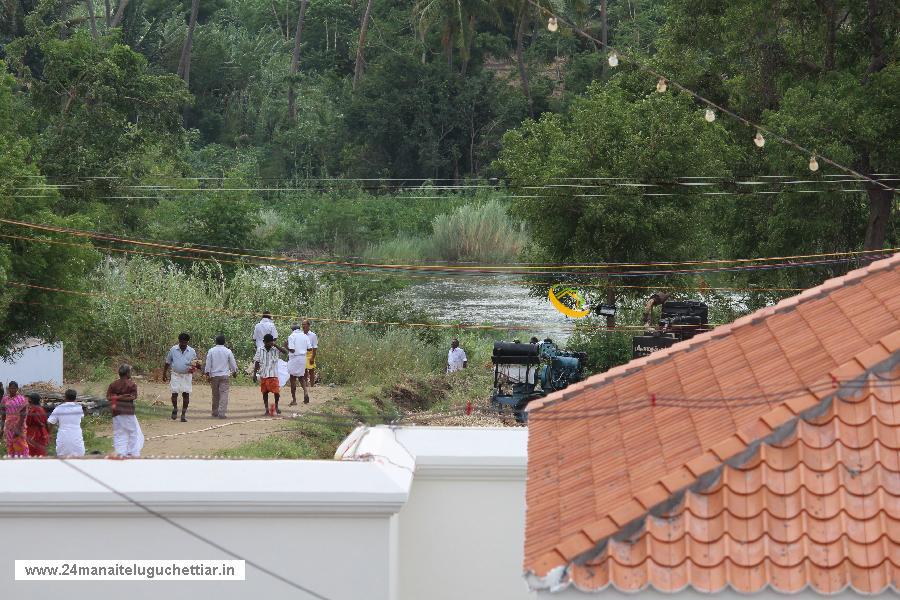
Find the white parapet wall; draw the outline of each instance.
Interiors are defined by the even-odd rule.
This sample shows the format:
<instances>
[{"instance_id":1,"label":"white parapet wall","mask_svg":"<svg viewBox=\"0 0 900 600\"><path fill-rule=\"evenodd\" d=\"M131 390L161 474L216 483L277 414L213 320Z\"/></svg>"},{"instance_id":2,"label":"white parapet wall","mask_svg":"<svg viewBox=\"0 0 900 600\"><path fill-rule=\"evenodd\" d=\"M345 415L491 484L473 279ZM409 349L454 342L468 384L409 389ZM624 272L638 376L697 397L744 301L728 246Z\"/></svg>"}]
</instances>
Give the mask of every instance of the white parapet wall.
<instances>
[{"instance_id":1,"label":"white parapet wall","mask_svg":"<svg viewBox=\"0 0 900 600\"><path fill-rule=\"evenodd\" d=\"M14 379L21 387L37 382L49 382L57 386L63 386L63 346L61 342L54 344L46 344L38 340L31 339L12 349L12 356L8 359L0 359L0 380L4 385Z\"/></svg>"},{"instance_id":2,"label":"white parapet wall","mask_svg":"<svg viewBox=\"0 0 900 600\"><path fill-rule=\"evenodd\" d=\"M366 598L389 600L396 598L396 582L392 569L397 510L406 502L408 486L401 484L372 462L307 461L101 460L73 460L72 465L204 538L331 600ZM52 459L16 459L0 461L0 530L10 543L0 545L0 589L12 596L31 599L172 598L247 599L312 597L247 565L245 581L166 581L144 582L100 581L50 582L12 580L14 559L151 559L172 560L233 559L228 554L131 504L61 461Z\"/></svg>"},{"instance_id":3,"label":"white parapet wall","mask_svg":"<svg viewBox=\"0 0 900 600\"><path fill-rule=\"evenodd\" d=\"M14 581L15 559L103 560L208 560L233 559L228 550L330 600L532 599L522 576L526 431L522 429L410 428L359 428L348 438L334 461L238 460L198 460L16 459L0 460L0 530L8 543L0 544L0 589L2 597L86 599L118 598L303 599L313 597L247 564L245 581ZM200 540L147 509L208 540Z\"/></svg>"}]
</instances>

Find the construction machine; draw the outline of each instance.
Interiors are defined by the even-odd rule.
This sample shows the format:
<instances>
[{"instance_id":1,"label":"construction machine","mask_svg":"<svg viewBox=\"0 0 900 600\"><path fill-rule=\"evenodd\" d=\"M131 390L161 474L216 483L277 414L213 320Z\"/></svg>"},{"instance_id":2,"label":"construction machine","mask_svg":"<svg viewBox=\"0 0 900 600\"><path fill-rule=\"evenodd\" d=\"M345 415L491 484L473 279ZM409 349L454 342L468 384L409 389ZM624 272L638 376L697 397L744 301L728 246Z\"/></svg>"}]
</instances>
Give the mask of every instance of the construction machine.
<instances>
[{"instance_id":1,"label":"construction machine","mask_svg":"<svg viewBox=\"0 0 900 600\"><path fill-rule=\"evenodd\" d=\"M530 401L566 387L583 379L587 355L583 352L572 352L559 349L549 338L542 342L524 343L498 341L494 343L492 362L494 366L494 385L491 397L492 405L501 413L510 411L520 423L527 420L525 409Z\"/></svg>"},{"instance_id":2,"label":"construction machine","mask_svg":"<svg viewBox=\"0 0 900 600\"><path fill-rule=\"evenodd\" d=\"M671 294L663 293L656 293L649 298L645 306L644 315L644 323L645 331L643 335L633 337L633 359L646 356L659 349L670 347L676 342L691 338L701 332L709 330L708 321L708 306L703 302L691 300L679 301L673 300ZM660 318L655 328L652 323L652 313L654 306L661 306Z\"/></svg>"}]
</instances>

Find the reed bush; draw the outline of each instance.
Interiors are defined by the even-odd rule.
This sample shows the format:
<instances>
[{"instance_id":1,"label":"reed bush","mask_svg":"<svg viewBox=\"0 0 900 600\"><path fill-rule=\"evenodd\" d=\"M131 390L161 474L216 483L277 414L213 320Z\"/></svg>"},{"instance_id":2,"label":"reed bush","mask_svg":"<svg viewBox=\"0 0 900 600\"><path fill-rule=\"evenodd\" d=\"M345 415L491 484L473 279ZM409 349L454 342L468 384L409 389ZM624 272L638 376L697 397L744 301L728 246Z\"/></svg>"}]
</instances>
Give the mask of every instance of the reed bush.
<instances>
[{"instance_id":1,"label":"reed bush","mask_svg":"<svg viewBox=\"0 0 900 600\"><path fill-rule=\"evenodd\" d=\"M495 199L486 202L467 204L459 207L454 211L438 215L432 220L432 231L429 237L414 237L403 235L370 245L364 254L367 258L397 262L423 260L466 261L497 263L516 259L520 254L525 242L524 227L507 214L505 205Z\"/></svg>"},{"instance_id":2,"label":"reed bush","mask_svg":"<svg viewBox=\"0 0 900 600\"><path fill-rule=\"evenodd\" d=\"M512 219L507 212L506 207L497 200L492 200L482 204L471 204L463 206L452 213L438 216L433 220L433 231L431 240L435 253L443 259L453 261L499 262L513 260L519 255L524 245L525 237L523 226Z\"/></svg>"}]
</instances>

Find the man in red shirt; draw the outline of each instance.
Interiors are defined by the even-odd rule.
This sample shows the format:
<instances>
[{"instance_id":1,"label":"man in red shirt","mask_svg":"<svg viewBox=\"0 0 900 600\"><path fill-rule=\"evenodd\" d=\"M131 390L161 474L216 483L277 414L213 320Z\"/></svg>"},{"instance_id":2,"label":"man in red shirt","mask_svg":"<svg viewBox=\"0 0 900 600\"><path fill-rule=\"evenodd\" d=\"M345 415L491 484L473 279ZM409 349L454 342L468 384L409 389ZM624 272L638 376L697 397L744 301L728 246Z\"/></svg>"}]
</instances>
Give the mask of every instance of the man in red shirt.
<instances>
[{"instance_id":1,"label":"man in red shirt","mask_svg":"<svg viewBox=\"0 0 900 600\"><path fill-rule=\"evenodd\" d=\"M118 369L119 379L110 384L107 391L107 398L111 404L113 419L113 444L115 453L122 457L139 457L144 443L144 437L135 415L135 401L137 397L137 386L131 378L131 366L123 363Z\"/></svg>"},{"instance_id":2,"label":"man in red shirt","mask_svg":"<svg viewBox=\"0 0 900 600\"><path fill-rule=\"evenodd\" d=\"M47 414L44 408L40 405L41 399L38 394L33 393L28 395L29 403L26 419L26 428L28 437L27 441L28 443L30 456L47 456L47 447L49 443L50 436L47 424Z\"/></svg>"}]
</instances>

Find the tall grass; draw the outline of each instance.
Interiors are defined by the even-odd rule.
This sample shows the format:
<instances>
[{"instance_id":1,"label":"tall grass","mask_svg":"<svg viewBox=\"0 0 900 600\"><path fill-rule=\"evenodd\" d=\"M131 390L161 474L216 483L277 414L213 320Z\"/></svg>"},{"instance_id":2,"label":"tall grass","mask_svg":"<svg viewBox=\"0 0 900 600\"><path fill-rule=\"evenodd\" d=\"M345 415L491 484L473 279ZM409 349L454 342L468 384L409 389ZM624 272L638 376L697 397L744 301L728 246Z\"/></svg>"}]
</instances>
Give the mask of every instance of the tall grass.
<instances>
[{"instance_id":1,"label":"tall grass","mask_svg":"<svg viewBox=\"0 0 900 600\"><path fill-rule=\"evenodd\" d=\"M452 213L436 217L433 224L432 242L436 253L447 260L456 261L499 262L514 259L521 252L525 239L523 228L509 216L504 205L493 199L485 204L464 206Z\"/></svg>"},{"instance_id":2,"label":"tall grass","mask_svg":"<svg viewBox=\"0 0 900 600\"><path fill-rule=\"evenodd\" d=\"M388 260L396 262L409 262L421 260L434 256L429 239L425 238L415 238L403 236L383 241L368 247L364 254L365 258L377 260Z\"/></svg>"},{"instance_id":3,"label":"tall grass","mask_svg":"<svg viewBox=\"0 0 900 600\"><path fill-rule=\"evenodd\" d=\"M402 236L370 246L366 253L368 257L394 261L432 259L451 261L467 261L495 263L513 260L518 257L525 243L524 226L510 217L504 205L495 199L487 202L463 205L452 212L436 216L432 223L432 234L426 238L417 238Z\"/></svg>"},{"instance_id":4,"label":"tall grass","mask_svg":"<svg viewBox=\"0 0 900 600\"><path fill-rule=\"evenodd\" d=\"M128 260L109 260L95 273L94 286L99 295L91 300L82 329L65 341L68 376L92 377L98 361L106 364L125 359L144 370L161 367L165 353L182 331L192 334L191 343L203 357L220 332L225 335L241 366L247 367L255 349L251 338L253 327L264 309L275 314L281 342L289 335L291 322L308 315L321 341L317 360L322 378L329 383L382 385L406 376L425 376L443 371L449 339L458 333L464 345L489 347L485 342L466 332L438 329L415 329L398 326L337 323L327 319L349 319L391 322L428 321L428 316L416 314L393 300L394 287L367 277L342 277L338 280L275 269L258 268L238 270L232 277L223 277L214 265L197 263L186 271L166 263L139 258Z\"/></svg>"}]
</instances>

